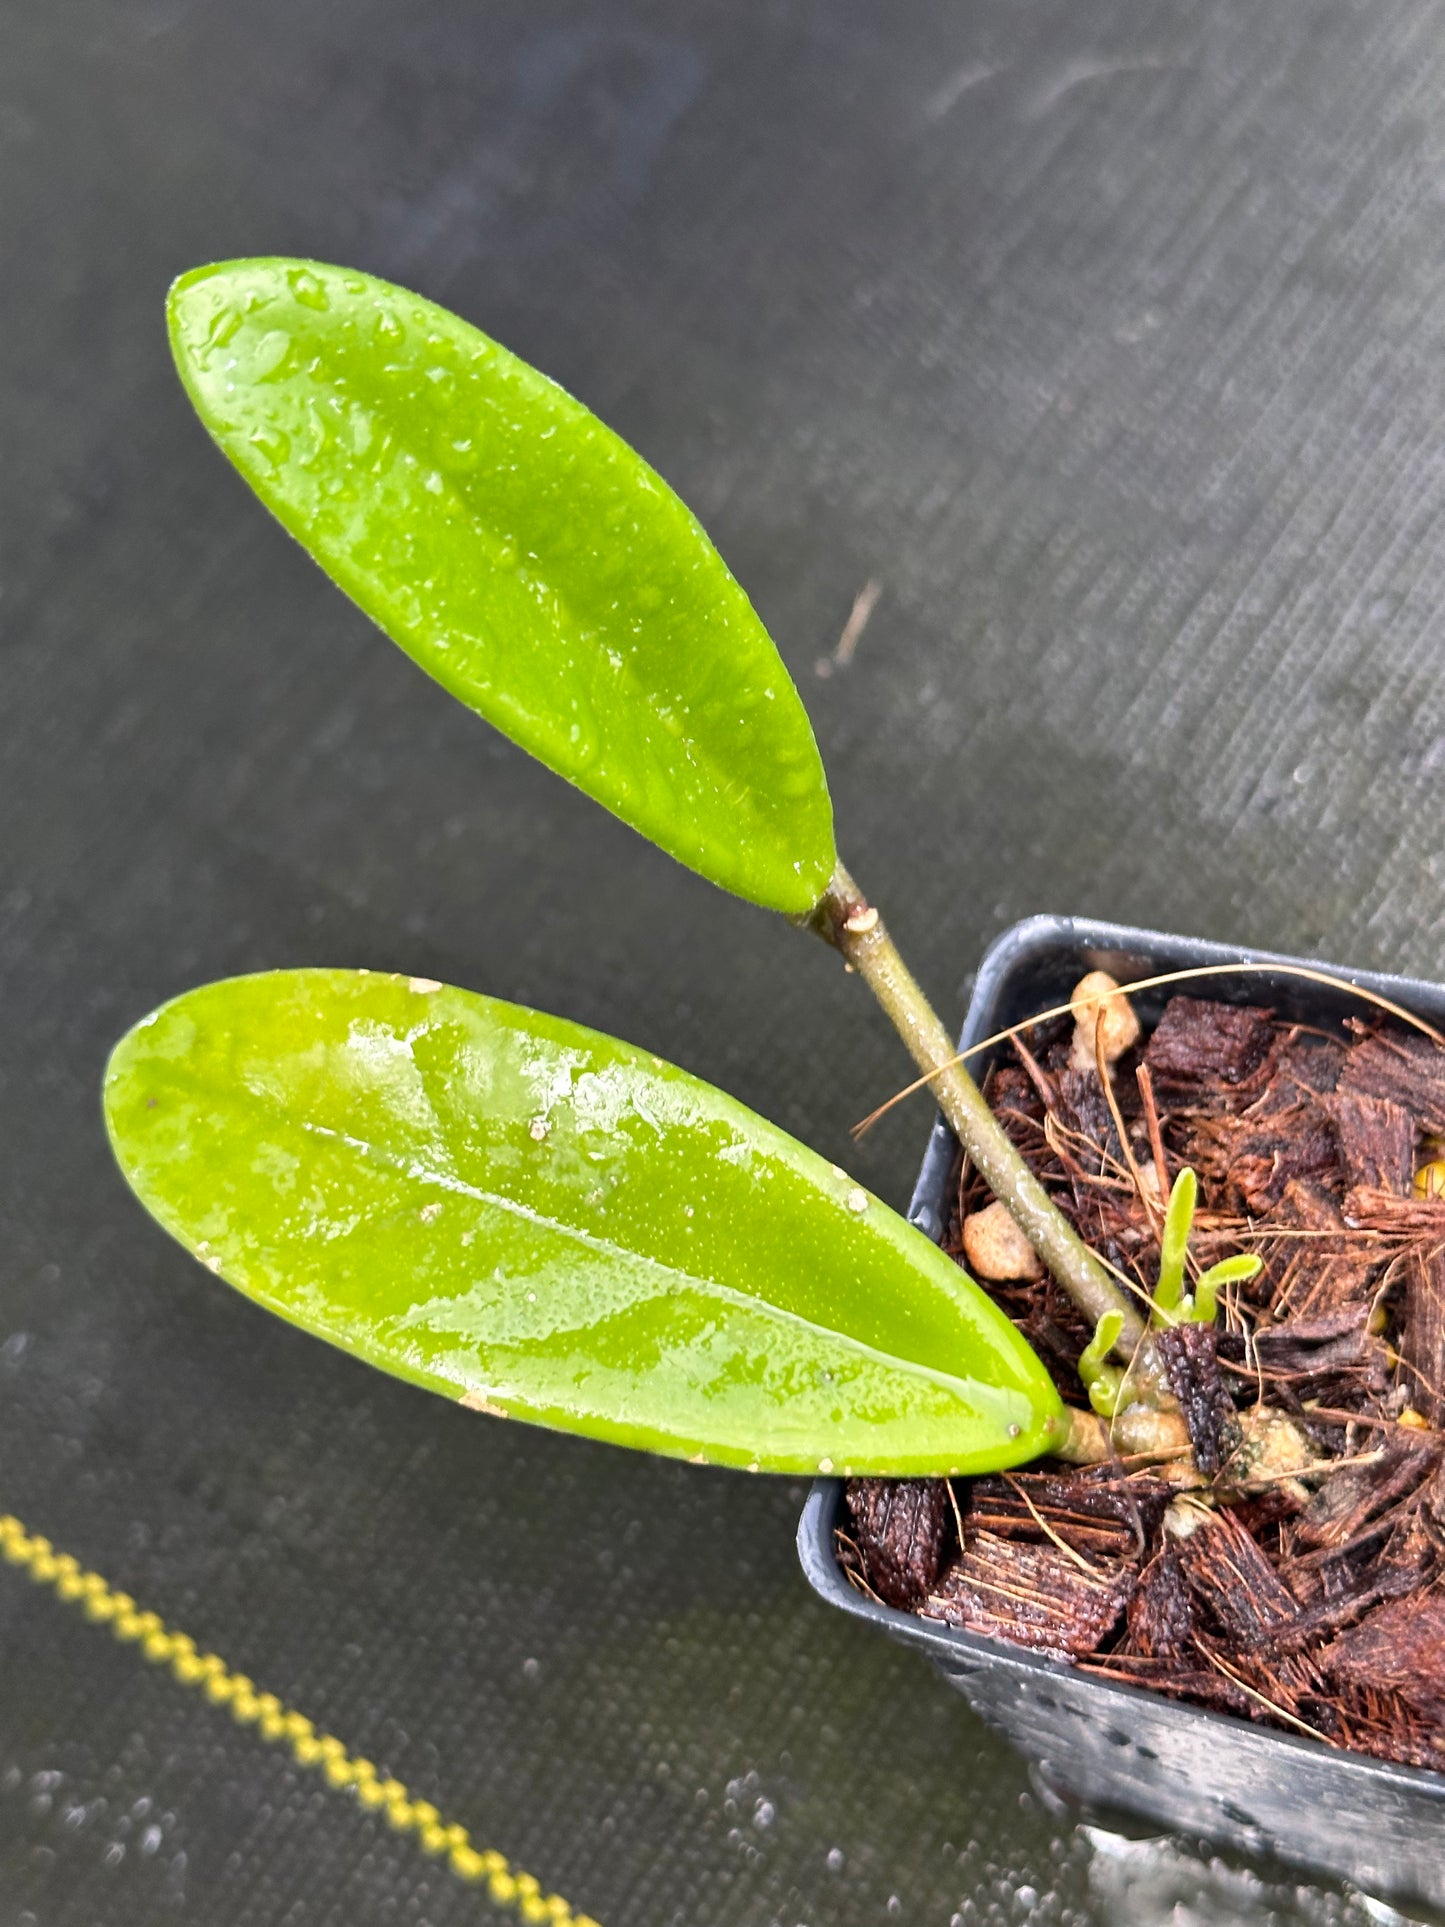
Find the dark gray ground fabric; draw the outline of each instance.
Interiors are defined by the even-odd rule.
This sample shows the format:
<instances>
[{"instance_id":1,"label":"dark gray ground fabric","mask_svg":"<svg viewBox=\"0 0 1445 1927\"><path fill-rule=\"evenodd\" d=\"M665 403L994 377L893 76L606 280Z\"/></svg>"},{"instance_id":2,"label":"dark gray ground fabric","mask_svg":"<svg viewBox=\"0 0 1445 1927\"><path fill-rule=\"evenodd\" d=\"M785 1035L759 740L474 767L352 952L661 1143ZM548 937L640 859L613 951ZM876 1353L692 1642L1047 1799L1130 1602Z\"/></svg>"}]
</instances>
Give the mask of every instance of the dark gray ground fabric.
<instances>
[{"instance_id":1,"label":"dark gray ground fabric","mask_svg":"<svg viewBox=\"0 0 1445 1927\"><path fill-rule=\"evenodd\" d=\"M901 1201L930 1119L915 1102L855 1152L846 1131L905 1075L895 1042L822 947L687 876L475 722L370 630L254 505L190 417L169 366L160 309L168 278L199 260L253 252L311 253L402 279L457 308L568 385L640 447L701 514L778 638L817 720L846 854L951 1020L986 939L1024 912L1068 909L1438 976L1444 968L1445 11L1425 0L689 0L348 0L10 0L0 20L0 1510L9 1509L345 1738L609 1927L862 1927L866 1924L1359 1918L1353 1902L1075 1829L1034 1805L1023 1770L917 1662L826 1612L803 1587L791 1548L800 1487L682 1469L497 1425L370 1374L229 1296L142 1218L108 1163L96 1091L109 1041L163 996L220 973L314 961L406 969L535 1003L630 1037L718 1081ZM413 1847L8 1569L0 1569L0 1927L460 1923L501 1917ZM817 672L867 579L883 591L852 663Z\"/></svg>"}]
</instances>

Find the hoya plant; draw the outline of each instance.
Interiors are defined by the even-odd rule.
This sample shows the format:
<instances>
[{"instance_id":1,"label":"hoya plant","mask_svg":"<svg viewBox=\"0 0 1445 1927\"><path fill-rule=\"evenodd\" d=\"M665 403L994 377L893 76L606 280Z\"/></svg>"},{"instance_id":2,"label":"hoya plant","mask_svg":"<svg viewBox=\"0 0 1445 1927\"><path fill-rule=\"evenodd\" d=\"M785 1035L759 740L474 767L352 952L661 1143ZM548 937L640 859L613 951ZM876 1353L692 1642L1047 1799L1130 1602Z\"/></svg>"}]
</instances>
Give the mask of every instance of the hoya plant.
<instances>
[{"instance_id":1,"label":"hoya plant","mask_svg":"<svg viewBox=\"0 0 1445 1927\"><path fill-rule=\"evenodd\" d=\"M1103 1420L1167 1424L1148 1318L1076 1235L1001 1130L869 902L837 857L825 774L805 710L771 637L691 512L639 456L562 389L454 314L368 275L310 262L257 258L198 268L171 289L168 324L179 372L203 423L265 504L381 629L459 700L698 874L825 937L879 998L975 1165L1096 1333L1081 1365L1094 1411L1065 1408L1043 1366L1006 1317L950 1258L839 1170L722 1092L632 1046L563 1019L413 976L312 968L253 975L190 990L143 1020L116 1047L105 1080L107 1126L122 1169L147 1208L206 1266L271 1310L364 1360L474 1408L691 1459L779 1472L981 1473L1049 1453L1090 1460L1110 1450ZM1153 1322L1211 1314L1219 1273L1182 1295L1190 1194L1171 1208Z\"/></svg>"}]
</instances>

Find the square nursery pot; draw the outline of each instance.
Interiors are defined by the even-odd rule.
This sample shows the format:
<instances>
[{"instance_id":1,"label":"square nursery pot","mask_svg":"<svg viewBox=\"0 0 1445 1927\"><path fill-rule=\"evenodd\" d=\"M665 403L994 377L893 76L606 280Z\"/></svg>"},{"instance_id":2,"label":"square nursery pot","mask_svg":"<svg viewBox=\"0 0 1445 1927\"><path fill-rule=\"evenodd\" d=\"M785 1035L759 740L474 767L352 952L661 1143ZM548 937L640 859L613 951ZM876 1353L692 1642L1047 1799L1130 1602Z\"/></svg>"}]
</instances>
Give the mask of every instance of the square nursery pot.
<instances>
[{"instance_id":1,"label":"square nursery pot","mask_svg":"<svg viewBox=\"0 0 1445 1927\"><path fill-rule=\"evenodd\" d=\"M1074 1806L1127 1816L1246 1853L1272 1855L1297 1867L1351 1882L1377 1896L1417 1900L1445 1909L1445 1774L1374 1761L1137 1688L1089 1677L1058 1661L874 1602L852 1589L834 1554L834 1531L844 1512L843 1482L830 1478L814 1482L800 1525L797 1544L806 1577L824 1600L926 1655L985 1723L1022 1753L1043 1789ZM1233 961L1292 963L1307 961L1102 923L1042 915L1015 925L992 946L980 970L962 1035L964 1047L1067 999L1072 986L1088 969L1105 968L1123 983L1177 969ZM1299 978L1253 974L1209 981L1196 993L1225 1001L1269 1004L1292 1019L1334 1028L1361 1006L1341 993ZM943 1120L936 1121L908 1215L935 1241L943 1236L955 1141ZM1445 986L1315 965L1382 994L1445 1028ZM1135 1006L1148 1029L1172 990L1142 993Z\"/></svg>"}]
</instances>

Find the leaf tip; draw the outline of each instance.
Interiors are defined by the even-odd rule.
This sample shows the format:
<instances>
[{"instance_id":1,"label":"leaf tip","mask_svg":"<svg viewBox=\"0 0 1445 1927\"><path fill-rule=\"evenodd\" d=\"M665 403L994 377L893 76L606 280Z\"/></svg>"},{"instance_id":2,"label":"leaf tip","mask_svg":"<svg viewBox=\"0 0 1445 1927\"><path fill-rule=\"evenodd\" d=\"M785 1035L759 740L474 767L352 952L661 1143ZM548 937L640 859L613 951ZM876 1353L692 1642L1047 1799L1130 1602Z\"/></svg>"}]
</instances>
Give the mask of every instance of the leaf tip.
<instances>
[{"instance_id":1,"label":"leaf tip","mask_svg":"<svg viewBox=\"0 0 1445 1927\"><path fill-rule=\"evenodd\" d=\"M227 347L246 324L289 293L304 301L304 284L324 291L324 281L336 272L321 264L283 257L262 256L237 258L202 264L181 273L171 283L166 296L166 319L172 350L180 371L195 399L195 379L203 374L214 353Z\"/></svg>"},{"instance_id":2,"label":"leaf tip","mask_svg":"<svg viewBox=\"0 0 1445 1927\"><path fill-rule=\"evenodd\" d=\"M126 1031L113 1045L106 1060L101 1082L101 1100L103 1117L112 1146L120 1157L119 1136L124 1094L134 1067L139 1035L153 1023L158 1013L151 1012Z\"/></svg>"},{"instance_id":3,"label":"leaf tip","mask_svg":"<svg viewBox=\"0 0 1445 1927\"><path fill-rule=\"evenodd\" d=\"M197 324L213 311L219 290L216 284L233 281L238 271L254 264L244 261L226 261L199 265L183 272L172 281L166 294L166 317L171 343L178 357L190 351Z\"/></svg>"}]
</instances>

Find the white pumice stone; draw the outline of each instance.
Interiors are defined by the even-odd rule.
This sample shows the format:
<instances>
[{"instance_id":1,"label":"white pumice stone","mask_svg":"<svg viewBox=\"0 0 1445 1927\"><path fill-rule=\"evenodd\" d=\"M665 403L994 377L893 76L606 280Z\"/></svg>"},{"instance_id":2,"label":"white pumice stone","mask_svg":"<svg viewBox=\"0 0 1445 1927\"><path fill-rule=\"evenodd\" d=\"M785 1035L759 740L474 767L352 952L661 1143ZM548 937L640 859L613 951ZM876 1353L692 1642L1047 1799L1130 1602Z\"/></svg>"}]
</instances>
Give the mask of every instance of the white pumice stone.
<instances>
[{"instance_id":1,"label":"white pumice stone","mask_svg":"<svg viewBox=\"0 0 1445 1927\"><path fill-rule=\"evenodd\" d=\"M1129 1001L1123 994L1117 981L1108 972L1098 970L1087 973L1074 987L1069 1001L1076 1021L1070 1059L1077 1069L1096 1069L1096 1032L1101 1039L1105 1062L1111 1065L1140 1039L1141 1027ZM1099 1002L1087 1001L1102 998Z\"/></svg>"},{"instance_id":2,"label":"white pumice stone","mask_svg":"<svg viewBox=\"0 0 1445 1927\"><path fill-rule=\"evenodd\" d=\"M995 1202L965 1218L962 1233L965 1258L969 1269L980 1277L995 1282L1034 1280L1043 1277L1043 1267L1028 1240L1004 1204Z\"/></svg>"}]
</instances>

